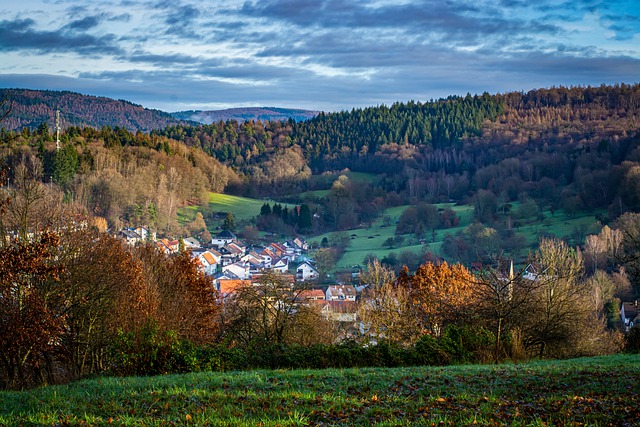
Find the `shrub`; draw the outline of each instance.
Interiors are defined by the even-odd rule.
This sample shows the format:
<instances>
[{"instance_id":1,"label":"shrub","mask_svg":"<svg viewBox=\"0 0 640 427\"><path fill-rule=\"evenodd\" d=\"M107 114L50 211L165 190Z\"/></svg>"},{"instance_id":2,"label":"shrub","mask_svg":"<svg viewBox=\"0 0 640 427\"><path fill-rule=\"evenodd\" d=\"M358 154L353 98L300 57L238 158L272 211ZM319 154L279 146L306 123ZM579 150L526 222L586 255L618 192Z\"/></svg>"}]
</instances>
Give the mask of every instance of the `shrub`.
<instances>
[{"instance_id":1,"label":"shrub","mask_svg":"<svg viewBox=\"0 0 640 427\"><path fill-rule=\"evenodd\" d=\"M629 333L626 338L626 342L625 349L627 352L634 353L640 353L640 326L636 325L630 329Z\"/></svg>"},{"instance_id":2,"label":"shrub","mask_svg":"<svg viewBox=\"0 0 640 427\"><path fill-rule=\"evenodd\" d=\"M152 375L196 371L198 361L196 348L191 342L179 340L175 331L161 331L155 322L147 322L137 334L132 331L125 332L119 329L116 339L110 348L111 362L110 370L112 374L128 376L133 375Z\"/></svg>"}]
</instances>

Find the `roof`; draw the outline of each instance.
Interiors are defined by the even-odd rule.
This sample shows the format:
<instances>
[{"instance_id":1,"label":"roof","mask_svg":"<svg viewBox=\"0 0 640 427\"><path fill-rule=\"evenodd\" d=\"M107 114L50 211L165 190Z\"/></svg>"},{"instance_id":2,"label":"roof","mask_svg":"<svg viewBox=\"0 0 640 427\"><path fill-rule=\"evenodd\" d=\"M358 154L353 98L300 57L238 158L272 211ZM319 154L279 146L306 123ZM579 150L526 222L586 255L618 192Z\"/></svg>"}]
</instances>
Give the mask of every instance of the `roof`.
<instances>
[{"instance_id":1,"label":"roof","mask_svg":"<svg viewBox=\"0 0 640 427\"><path fill-rule=\"evenodd\" d=\"M324 309L329 310L335 313L356 313L358 306L357 302L353 301L333 301L323 300L316 302Z\"/></svg>"},{"instance_id":2,"label":"roof","mask_svg":"<svg viewBox=\"0 0 640 427\"><path fill-rule=\"evenodd\" d=\"M272 248L276 251L280 252L285 253L287 252L287 248L283 245L279 243L274 243L276 242L270 244L271 249Z\"/></svg>"},{"instance_id":3,"label":"roof","mask_svg":"<svg viewBox=\"0 0 640 427\"><path fill-rule=\"evenodd\" d=\"M246 280L230 279L218 279L219 288L219 292L224 296L233 293L238 289L245 286L249 286L250 282Z\"/></svg>"},{"instance_id":4,"label":"roof","mask_svg":"<svg viewBox=\"0 0 640 427\"><path fill-rule=\"evenodd\" d=\"M236 239L236 238L235 234L228 230L223 230L214 237L214 239L225 239L223 240L232 239L232 240Z\"/></svg>"},{"instance_id":5,"label":"roof","mask_svg":"<svg viewBox=\"0 0 640 427\"><path fill-rule=\"evenodd\" d=\"M311 289L309 290L304 290L299 293L298 298L298 299L302 301L307 300L324 300L325 296L324 292L320 289Z\"/></svg>"},{"instance_id":6,"label":"roof","mask_svg":"<svg viewBox=\"0 0 640 427\"><path fill-rule=\"evenodd\" d=\"M334 285L328 287L327 291L331 291L331 294L336 295L342 294L346 296L354 296L356 295L356 291L353 285Z\"/></svg>"},{"instance_id":7,"label":"roof","mask_svg":"<svg viewBox=\"0 0 640 427\"><path fill-rule=\"evenodd\" d=\"M124 229L119 232L122 234L126 237L130 239L140 239L141 237L138 233L132 230L126 229Z\"/></svg>"},{"instance_id":8,"label":"roof","mask_svg":"<svg viewBox=\"0 0 640 427\"><path fill-rule=\"evenodd\" d=\"M196 238L190 237L184 239L185 244L187 244L193 246L200 246L200 243Z\"/></svg>"},{"instance_id":9,"label":"roof","mask_svg":"<svg viewBox=\"0 0 640 427\"><path fill-rule=\"evenodd\" d=\"M216 261L214 257L209 251L202 253L201 257L202 256L210 265L212 265L216 263Z\"/></svg>"},{"instance_id":10,"label":"roof","mask_svg":"<svg viewBox=\"0 0 640 427\"><path fill-rule=\"evenodd\" d=\"M243 253L244 251L242 248L235 243L232 242L232 243L227 244L225 247L229 252L234 253Z\"/></svg>"},{"instance_id":11,"label":"roof","mask_svg":"<svg viewBox=\"0 0 640 427\"><path fill-rule=\"evenodd\" d=\"M306 260L299 264L297 268L301 268L304 265L306 265L315 271L317 271L316 267L315 267L311 261L307 260Z\"/></svg>"}]
</instances>

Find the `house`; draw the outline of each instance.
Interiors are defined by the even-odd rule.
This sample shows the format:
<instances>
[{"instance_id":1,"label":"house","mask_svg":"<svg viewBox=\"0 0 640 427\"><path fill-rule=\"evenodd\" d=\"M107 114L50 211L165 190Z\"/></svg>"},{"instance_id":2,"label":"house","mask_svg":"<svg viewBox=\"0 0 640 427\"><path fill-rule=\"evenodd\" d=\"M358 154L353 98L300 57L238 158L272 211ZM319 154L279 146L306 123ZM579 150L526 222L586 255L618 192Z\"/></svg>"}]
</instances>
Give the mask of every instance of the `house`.
<instances>
[{"instance_id":1,"label":"house","mask_svg":"<svg viewBox=\"0 0 640 427\"><path fill-rule=\"evenodd\" d=\"M230 264L222 267L222 272L225 273L229 272L233 274L240 279L243 280L249 279L251 275L250 272L250 264L243 262L235 262L237 263Z\"/></svg>"},{"instance_id":2,"label":"house","mask_svg":"<svg viewBox=\"0 0 640 427\"><path fill-rule=\"evenodd\" d=\"M325 299L328 301L349 301L356 302L356 291L353 285L334 285L328 287L325 293Z\"/></svg>"},{"instance_id":3,"label":"house","mask_svg":"<svg viewBox=\"0 0 640 427\"><path fill-rule=\"evenodd\" d=\"M262 259L262 261L264 268L269 269L273 268L272 267L272 262L279 257L268 248L263 249L259 254Z\"/></svg>"},{"instance_id":4,"label":"house","mask_svg":"<svg viewBox=\"0 0 640 427\"><path fill-rule=\"evenodd\" d=\"M118 234L119 237L125 240L128 245L133 246L134 246L139 242L143 240L141 236L138 233L131 229L122 229Z\"/></svg>"},{"instance_id":5,"label":"house","mask_svg":"<svg viewBox=\"0 0 640 427\"><path fill-rule=\"evenodd\" d=\"M253 251L251 251L240 258L241 261L250 262L252 262L262 264L262 257L257 253Z\"/></svg>"},{"instance_id":6,"label":"house","mask_svg":"<svg viewBox=\"0 0 640 427\"><path fill-rule=\"evenodd\" d=\"M354 301L328 301L316 301L321 307L321 312L327 319L338 322L356 322L357 318L357 303Z\"/></svg>"},{"instance_id":7,"label":"house","mask_svg":"<svg viewBox=\"0 0 640 427\"><path fill-rule=\"evenodd\" d=\"M272 264L271 269L278 272L282 273L286 273L288 271L289 265L289 261L286 257L282 257L282 258L275 260Z\"/></svg>"},{"instance_id":8,"label":"house","mask_svg":"<svg viewBox=\"0 0 640 427\"><path fill-rule=\"evenodd\" d=\"M296 279L304 281L317 279L319 275L317 270L313 264L309 261L305 261L299 265L296 269Z\"/></svg>"},{"instance_id":9,"label":"house","mask_svg":"<svg viewBox=\"0 0 640 427\"><path fill-rule=\"evenodd\" d=\"M138 227L133 230L141 237L142 241L156 241L157 237L157 235L155 231L150 230L146 227Z\"/></svg>"},{"instance_id":10,"label":"house","mask_svg":"<svg viewBox=\"0 0 640 427\"><path fill-rule=\"evenodd\" d=\"M232 246L235 250L236 250L242 253L242 254L246 253L247 249L247 247L245 244L238 240L234 240L226 246Z\"/></svg>"},{"instance_id":11,"label":"house","mask_svg":"<svg viewBox=\"0 0 640 427\"><path fill-rule=\"evenodd\" d=\"M200 248L201 246L200 242L195 238L193 237L188 237L190 238L186 238L183 240L185 248L192 248L190 249Z\"/></svg>"},{"instance_id":12,"label":"house","mask_svg":"<svg viewBox=\"0 0 640 427\"><path fill-rule=\"evenodd\" d=\"M241 257L245 254L246 248L245 246L234 241L225 245L224 248L229 252L227 253L232 254L235 256L239 259Z\"/></svg>"},{"instance_id":13,"label":"house","mask_svg":"<svg viewBox=\"0 0 640 427\"><path fill-rule=\"evenodd\" d=\"M172 250L166 243L161 240L155 242L157 249L166 254L170 254L174 252Z\"/></svg>"},{"instance_id":14,"label":"house","mask_svg":"<svg viewBox=\"0 0 640 427\"><path fill-rule=\"evenodd\" d=\"M205 251L200 253L196 258L201 262L203 266L203 270L206 275L213 275L217 272L218 266L218 262L210 251Z\"/></svg>"},{"instance_id":15,"label":"house","mask_svg":"<svg viewBox=\"0 0 640 427\"><path fill-rule=\"evenodd\" d=\"M279 258L283 257L287 255L287 247L279 243L274 242L269 245L267 249L269 249L275 256Z\"/></svg>"},{"instance_id":16,"label":"house","mask_svg":"<svg viewBox=\"0 0 640 427\"><path fill-rule=\"evenodd\" d=\"M235 234L228 230L224 230L212 238L211 244L216 247L220 248L228 244L233 242L236 238Z\"/></svg>"},{"instance_id":17,"label":"house","mask_svg":"<svg viewBox=\"0 0 640 427\"><path fill-rule=\"evenodd\" d=\"M246 286L250 286L251 284L248 280L230 279L218 279L216 283L216 289L218 292L220 300L224 300L231 296L235 294L238 289Z\"/></svg>"},{"instance_id":18,"label":"house","mask_svg":"<svg viewBox=\"0 0 640 427\"><path fill-rule=\"evenodd\" d=\"M621 320L625 328L625 331L628 332L631 328L635 326L640 325L640 311L638 308L638 300L631 302L622 302L620 310Z\"/></svg>"},{"instance_id":19,"label":"house","mask_svg":"<svg viewBox=\"0 0 640 427\"><path fill-rule=\"evenodd\" d=\"M221 260L222 258L221 264L224 266L234 263L240 260L242 254L238 251L233 248L231 248L227 245L219 248L219 252L221 255Z\"/></svg>"},{"instance_id":20,"label":"house","mask_svg":"<svg viewBox=\"0 0 640 427\"><path fill-rule=\"evenodd\" d=\"M293 240L293 244L301 251L308 251L309 247L307 242L305 240L298 237L299 238L297 238Z\"/></svg>"},{"instance_id":21,"label":"house","mask_svg":"<svg viewBox=\"0 0 640 427\"><path fill-rule=\"evenodd\" d=\"M320 289L310 289L308 290L303 290L298 294L297 299L302 302L309 301L325 301L325 296L324 292Z\"/></svg>"}]
</instances>

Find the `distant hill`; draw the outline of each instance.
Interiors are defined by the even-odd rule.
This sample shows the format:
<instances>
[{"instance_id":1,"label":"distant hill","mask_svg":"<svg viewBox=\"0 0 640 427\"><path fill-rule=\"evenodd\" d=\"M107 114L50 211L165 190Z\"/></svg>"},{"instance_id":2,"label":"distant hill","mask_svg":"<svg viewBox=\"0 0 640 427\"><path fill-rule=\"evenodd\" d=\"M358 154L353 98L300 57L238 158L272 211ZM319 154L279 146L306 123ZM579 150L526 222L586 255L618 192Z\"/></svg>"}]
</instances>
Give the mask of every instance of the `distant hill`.
<instances>
[{"instance_id":1,"label":"distant hill","mask_svg":"<svg viewBox=\"0 0 640 427\"><path fill-rule=\"evenodd\" d=\"M239 122L252 121L286 121L291 118L297 122L310 119L318 115L320 111L267 107L248 107L246 108L234 108L221 110L199 111L186 111L171 113L174 118L181 120L188 120L206 124L222 121L235 120Z\"/></svg>"},{"instance_id":2,"label":"distant hill","mask_svg":"<svg viewBox=\"0 0 640 427\"><path fill-rule=\"evenodd\" d=\"M141 131L145 132L157 129L164 129L167 125L190 124L186 121L178 119L166 112L145 108L127 101L86 95L68 91L30 90L26 89L0 89L0 99L9 98L13 103L10 115L3 121L2 126L9 130L19 130L26 127L33 129L46 122L52 129L55 124L56 109L60 109L61 125L63 129L72 126L100 128L104 126L116 127L123 127L131 131Z\"/></svg>"}]
</instances>

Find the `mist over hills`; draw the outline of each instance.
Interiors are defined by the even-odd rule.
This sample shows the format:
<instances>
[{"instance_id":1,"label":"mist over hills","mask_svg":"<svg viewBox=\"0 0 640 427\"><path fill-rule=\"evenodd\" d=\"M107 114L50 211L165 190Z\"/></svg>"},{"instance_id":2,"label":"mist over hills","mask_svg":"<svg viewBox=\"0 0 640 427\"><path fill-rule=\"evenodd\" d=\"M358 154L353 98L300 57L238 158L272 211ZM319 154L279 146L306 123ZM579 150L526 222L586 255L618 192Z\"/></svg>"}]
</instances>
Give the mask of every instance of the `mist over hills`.
<instances>
[{"instance_id":1,"label":"mist over hills","mask_svg":"<svg viewBox=\"0 0 640 427\"><path fill-rule=\"evenodd\" d=\"M239 122L252 121L288 121L290 118L297 122L310 119L318 115L320 111L298 109L294 109L271 107L247 107L245 108L235 108L219 110L211 110L207 111L197 110L184 111L171 113L174 118L181 120L188 120L206 124L229 120L235 120Z\"/></svg>"}]
</instances>

